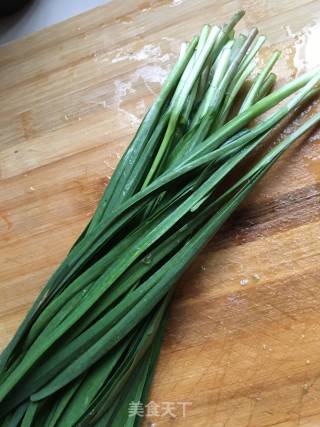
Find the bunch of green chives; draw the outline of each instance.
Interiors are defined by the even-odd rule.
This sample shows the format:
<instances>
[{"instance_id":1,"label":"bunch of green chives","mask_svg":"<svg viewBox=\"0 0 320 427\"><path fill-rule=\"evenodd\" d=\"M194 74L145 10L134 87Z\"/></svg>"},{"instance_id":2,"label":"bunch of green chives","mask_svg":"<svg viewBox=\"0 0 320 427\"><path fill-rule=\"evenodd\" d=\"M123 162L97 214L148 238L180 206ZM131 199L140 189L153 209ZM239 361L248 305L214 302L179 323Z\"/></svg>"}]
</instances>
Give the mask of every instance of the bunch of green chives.
<instances>
[{"instance_id":1,"label":"bunch of green chives","mask_svg":"<svg viewBox=\"0 0 320 427\"><path fill-rule=\"evenodd\" d=\"M317 113L245 171L241 163L268 139L277 125L318 91L319 71L310 72L272 92L276 77L272 70L280 52L274 52L261 71L257 69L255 58L265 40L254 27L247 35L235 35L234 27L243 15L242 10L227 24L221 27L205 25L199 36L182 46L180 56L115 171L91 221L60 266L45 286L10 343L0 357L0 424L6 427L56 427L86 426L137 427L141 421L140 416L129 417L128 408L131 401L146 402L160 348L174 286L190 263L239 205L253 187L288 147L320 121ZM251 121L282 102L280 106L265 119L252 126ZM226 188L226 181L234 170L238 171L236 180ZM251 87L246 91L248 79L253 75Z\"/></svg>"}]
</instances>

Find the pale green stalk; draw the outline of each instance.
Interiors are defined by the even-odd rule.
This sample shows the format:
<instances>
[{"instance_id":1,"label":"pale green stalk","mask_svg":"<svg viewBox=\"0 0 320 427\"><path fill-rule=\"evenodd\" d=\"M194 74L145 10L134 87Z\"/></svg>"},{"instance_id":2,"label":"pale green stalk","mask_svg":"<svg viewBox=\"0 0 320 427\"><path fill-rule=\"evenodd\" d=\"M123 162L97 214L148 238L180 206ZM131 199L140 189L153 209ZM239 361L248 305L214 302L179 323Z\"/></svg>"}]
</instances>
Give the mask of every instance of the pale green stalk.
<instances>
[{"instance_id":1,"label":"pale green stalk","mask_svg":"<svg viewBox=\"0 0 320 427\"><path fill-rule=\"evenodd\" d=\"M258 93L264 81L276 62L279 58L280 57L280 53L279 51L275 51L271 56L262 70L257 76L241 106L239 113L241 113L246 110L253 104Z\"/></svg>"},{"instance_id":2,"label":"pale green stalk","mask_svg":"<svg viewBox=\"0 0 320 427\"><path fill-rule=\"evenodd\" d=\"M244 70L250 63L254 58L261 48L264 43L266 39L266 37L262 35L260 35L256 41L256 42L248 52L241 63L239 67L238 73L236 74L235 79L236 79L242 74Z\"/></svg>"},{"instance_id":3,"label":"pale green stalk","mask_svg":"<svg viewBox=\"0 0 320 427\"><path fill-rule=\"evenodd\" d=\"M231 89L231 92L227 91L224 102L222 106L218 116L214 124L213 130L220 128L224 123L230 111L230 110L234 103L236 97L239 93L245 82L249 76L254 70L256 68L256 64L253 60L244 70L238 79L235 84Z\"/></svg>"},{"instance_id":4,"label":"pale green stalk","mask_svg":"<svg viewBox=\"0 0 320 427\"><path fill-rule=\"evenodd\" d=\"M207 113L211 103L211 101L225 75L225 73L229 65L229 63L233 42L229 41L223 48L217 60L217 64L212 80L204 98L192 122L192 127L198 124L202 117Z\"/></svg>"},{"instance_id":5,"label":"pale green stalk","mask_svg":"<svg viewBox=\"0 0 320 427\"><path fill-rule=\"evenodd\" d=\"M155 173L165 153L175 131L178 121L186 100L203 66L216 39L218 33L217 28L212 28L205 44L199 56L197 61L192 69L187 81L185 83L178 99L172 109L168 126L162 142L156 156L142 187L144 188L149 184Z\"/></svg>"},{"instance_id":6,"label":"pale green stalk","mask_svg":"<svg viewBox=\"0 0 320 427\"><path fill-rule=\"evenodd\" d=\"M268 77L266 78L256 96L255 101L256 101L263 98L268 95L271 91L275 84L276 80L277 77L275 73L270 73Z\"/></svg>"}]
</instances>

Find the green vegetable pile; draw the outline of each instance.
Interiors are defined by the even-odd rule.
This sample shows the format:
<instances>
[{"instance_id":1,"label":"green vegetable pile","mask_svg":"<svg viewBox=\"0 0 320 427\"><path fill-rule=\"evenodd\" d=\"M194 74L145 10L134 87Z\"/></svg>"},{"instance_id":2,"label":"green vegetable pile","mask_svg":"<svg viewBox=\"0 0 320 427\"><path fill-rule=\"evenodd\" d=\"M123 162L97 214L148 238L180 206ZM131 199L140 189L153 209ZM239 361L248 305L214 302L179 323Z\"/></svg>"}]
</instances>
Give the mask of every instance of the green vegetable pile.
<instances>
[{"instance_id":1,"label":"green vegetable pile","mask_svg":"<svg viewBox=\"0 0 320 427\"><path fill-rule=\"evenodd\" d=\"M92 219L60 266L44 287L16 334L0 358L0 426L64 427L79 426L137 427L142 419L138 416L128 417L128 405L134 401L146 402L160 348L175 284L190 263L230 216L254 186L288 147L320 121L320 114L315 114L299 128L257 159L253 154L272 137L274 130L285 118L317 93L320 71L310 72L273 91L276 76L271 71L280 54L275 51L261 70L257 70L255 58L265 39L254 27L248 34L235 35L234 27L243 15L241 10L223 27L205 25L199 36L182 46L180 56L115 171ZM272 108L269 116L254 120ZM250 168L244 160L251 157Z\"/></svg>"}]
</instances>

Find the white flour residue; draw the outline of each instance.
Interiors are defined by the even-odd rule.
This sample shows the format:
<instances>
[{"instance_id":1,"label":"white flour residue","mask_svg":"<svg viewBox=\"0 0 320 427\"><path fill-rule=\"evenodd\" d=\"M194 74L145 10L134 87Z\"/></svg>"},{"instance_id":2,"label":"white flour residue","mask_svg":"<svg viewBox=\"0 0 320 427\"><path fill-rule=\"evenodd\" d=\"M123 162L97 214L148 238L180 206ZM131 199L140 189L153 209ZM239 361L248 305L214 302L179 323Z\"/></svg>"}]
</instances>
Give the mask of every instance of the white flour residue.
<instances>
[{"instance_id":1,"label":"white flour residue","mask_svg":"<svg viewBox=\"0 0 320 427\"><path fill-rule=\"evenodd\" d=\"M308 139L310 143L311 142L316 142L320 141L320 130L318 126Z\"/></svg>"},{"instance_id":2,"label":"white flour residue","mask_svg":"<svg viewBox=\"0 0 320 427\"><path fill-rule=\"evenodd\" d=\"M131 126L135 128L139 127L140 119L144 114L146 110L146 106L144 100L140 100L136 105L136 112L139 117L138 117L133 113L123 108L122 104L127 96L136 92L134 86L139 82L140 78L145 86L152 95L156 96L157 94L151 86L155 84L162 85L166 78L169 70L158 65L154 65L150 64L137 69L135 72L130 75L128 81L114 80L115 89L115 93L112 99L112 104L116 106L118 110L127 117Z\"/></svg>"},{"instance_id":3,"label":"white flour residue","mask_svg":"<svg viewBox=\"0 0 320 427\"><path fill-rule=\"evenodd\" d=\"M140 117L142 118L146 111L146 105L143 99L142 99L138 101L136 105L136 111L139 116Z\"/></svg>"},{"instance_id":4,"label":"white flour residue","mask_svg":"<svg viewBox=\"0 0 320 427\"><path fill-rule=\"evenodd\" d=\"M157 60L157 62L165 62L170 59L170 55L168 53L163 55L160 46L152 45L153 44L148 44L136 52L134 52L131 50L121 48L117 50L115 55L111 62L111 63L115 63L126 60L133 61L148 61L148 62L152 61Z\"/></svg>"},{"instance_id":5,"label":"white flour residue","mask_svg":"<svg viewBox=\"0 0 320 427\"><path fill-rule=\"evenodd\" d=\"M173 38L174 37L163 36L162 39L163 40L168 43L169 47L169 48L174 54L175 57L179 52L181 47L181 40Z\"/></svg>"},{"instance_id":6,"label":"white flour residue","mask_svg":"<svg viewBox=\"0 0 320 427\"><path fill-rule=\"evenodd\" d=\"M128 120L130 124L133 128L137 129L140 123L140 122L139 118L132 113L122 108L121 105L124 100L125 97L129 94L135 93L135 89L132 86L132 82L130 81L126 82L118 80L114 80L115 89L115 93L113 97L113 102L116 106L118 111L125 115Z\"/></svg>"},{"instance_id":7,"label":"white flour residue","mask_svg":"<svg viewBox=\"0 0 320 427\"><path fill-rule=\"evenodd\" d=\"M163 84L168 74L168 70L158 65L147 65L138 69L137 69L133 75L135 80L139 79L137 78L142 78L143 81L149 83L157 83L161 85Z\"/></svg>"},{"instance_id":8,"label":"white flour residue","mask_svg":"<svg viewBox=\"0 0 320 427\"><path fill-rule=\"evenodd\" d=\"M119 80L115 80L114 82L116 89L116 93L114 97L115 102L116 101L119 101L128 94L135 93L135 89L132 88L132 84L131 81L126 82Z\"/></svg>"},{"instance_id":9,"label":"white flour residue","mask_svg":"<svg viewBox=\"0 0 320 427\"><path fill-rule=\"evenodd\" d=\"M304 27L298 32L293 32L290 26L286 25L284 28L288 36L294 39L293 51L293 64L296 69L298 74L315 68L319 67L320 63L319 56L320 22L315 22L312 24Z\"/></svg>"},{"instance_id":10,"label":"white flour residue","mask_svg":"<svg viewBox=\"0 0 320 427\"><path fill-rule=\"evenodd\" d=\"M167 69L155 64L153 65L150 64L139 68L131 75L131 81L134 83L138 82L140 78L143 83L148 90L152 95L156 96L158 94L154 90L151 85L157 84L161 86L164 82L168 74L168 69Z\"/></svg>"},{"instance_id":11,"label":"white flour residue","mask_svg":"<svg viewBox=\"0 0 320 427\"><path fill-rule=\"evenodd\" d=\"M123 61L133 61L142 62L141 66L129 75L125 81L114 80L115 92L111 103L127 118L130 125L136 129L140 122L140 118L145 114L146 106L143 99L136 102L133 112L124 107L125 101L129 101L130 95L136 92L135 88L144 85L150 94L156 96L164 82L169 72L170 62L171 57L175 53L163 53L160 45L147 44L135 52L132 47L122 48L118 49L112 53L112 58L110 54L99 60L105 62L109 61L113 64ZM172 43L173 39L168 39L167 42Z\"/></svg>"},{"instance_id":12,"label":"white flour residue","mask_svg":"<svg viewBox=\"0 0 320 427\"><path fill-rule=\"evenodd\" d=\"M172 0L172 2L170 6L171 7L175 7L181 5L183 3L184 3L185 0Z\"/></svg>"}]
</instances>

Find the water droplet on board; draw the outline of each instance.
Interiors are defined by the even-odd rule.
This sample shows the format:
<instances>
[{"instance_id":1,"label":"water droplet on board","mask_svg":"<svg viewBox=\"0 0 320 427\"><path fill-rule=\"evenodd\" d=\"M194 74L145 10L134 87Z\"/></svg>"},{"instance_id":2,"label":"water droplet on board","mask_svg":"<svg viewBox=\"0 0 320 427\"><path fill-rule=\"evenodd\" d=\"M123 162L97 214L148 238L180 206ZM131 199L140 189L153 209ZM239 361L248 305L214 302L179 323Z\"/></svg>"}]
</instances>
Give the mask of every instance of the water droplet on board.
<instances>
[{"instance_id":1,"label":"water droplet on board","mask_svg":"<svg viewBox=\"0 0 320 427\"><path fill-rule=\"evenodd\" d=\"M249 282L249 280L247 279L241 279L240 282L241 287L242 286L246 286Z\"/></svg>"},{"instance_id":2,"label":"water droplet on board","mask_svg":"<svg viewBox=\"0 0 320 427\"><path fill-rule=\"evenodd\" d=\"M151 255L152 254L149 254L145 256L142 260L143 263L146 264L150 264L152 260Z\"/></svg>"},{"instance_id":3,"label":"water droplet on board","mask_svg":"<svg viewBox=\"0 0 320 427\"><path fill-rule=\"evenodd\" d=\"M260 276L256 273L252 275L253 280L256 282L258 282L260 280Z\"/></svg>"}]
</instances>

